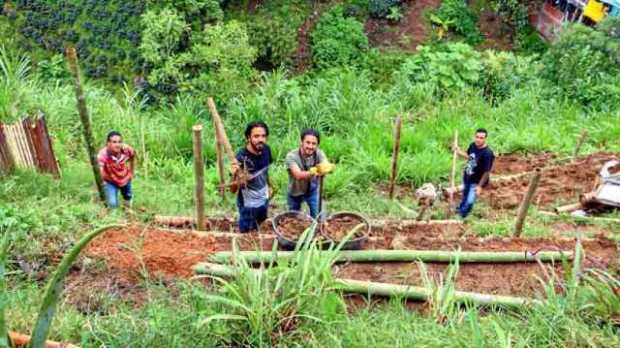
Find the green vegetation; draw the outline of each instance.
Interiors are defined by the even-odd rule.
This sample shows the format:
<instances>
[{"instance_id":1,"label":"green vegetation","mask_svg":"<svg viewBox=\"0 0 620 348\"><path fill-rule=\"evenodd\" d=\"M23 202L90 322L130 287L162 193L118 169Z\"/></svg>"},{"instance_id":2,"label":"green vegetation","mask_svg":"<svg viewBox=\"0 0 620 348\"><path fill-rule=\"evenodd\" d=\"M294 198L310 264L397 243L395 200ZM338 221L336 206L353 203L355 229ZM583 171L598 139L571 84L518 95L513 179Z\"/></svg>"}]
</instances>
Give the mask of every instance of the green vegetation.
<instances>
[{"instance_id":1,"label":"green vegetation","mask_svg":"<svg viewBox=\"0 0 620 348\"><path fill-rule=\"evenodd\" d=\"M467 43L474 45L482 41L481 33L478 28L478 19L475 13L467 4L465 0L449 0L441 2L441 5L435 13L431 15L431 20L435 23L444 25L448 29L453 31L458 35L463 37Z\"/></svg>"},{"instance_id":2,"label":"green vegetation","mask_svg":"<svg viewBox=\"0 0 620 348\"><path fill-rule=\"evenodd\" d=\"M354 18L345 16L342 7L338 6L331 9L322 15L312 35L313 63L320 69L331 67L354 65L363 57L363 53L368 50L368 40L363 30L363 25Z\"/></svg>"},{"instance_id":3,"label":"green vegetation","mask_svg":"<svg viewBox=\"0 0 620 348\"><path fill-rule=\"evenodd\" d=\"M328 211L351 210L373 217L413 218L409 198L391 201L378 188L389 179L394 116L404 115L398 183L407 187L429 182L445 186L451 165L450 142L457 129L463 146L477 127L488 128L490 144L497 153L550 151L562 155L571 154L582 130L590 134L581 152L620 151L620 74L618 20L610 20L593 29L577 25L567 28L557 43L536 54L476 50L470 43L479 43L475 15L459 1L448 1L434 14L456 34L438 43L427 39L417 52L372 48L363 25L368 16L394 19L402 1L351 0L343 3L273 0L261 1L251 10L249 1L87 1L4 1L4 14L0 18L0 34L20 33L0 47L0 122L11 122L38 110L44 111L63 174L59 180L22 169L0 180L0 286L9 289L0 293L0 309L11 330L31 333L45 288L40 280L55 269L52 255L64 254L89 231L104 224L149 221L153 214L191 215L193 187L191 125L203 122L208 214L234 216L236 210L233 196L218 197L214 134L205 102L208 96L215 97L234 149L244 145L242 131L249 120L261 119L269 123L275 164L269 171L277 191L273 202L276 211L284 210L287 175L283 159L286 152L298 146L300 129L314 126L323 133L321 147L338 168L325 181L325 198ZM68 301L58 301L56 318L50 326L50 337L86 346L127 347L255 346L380 347L409 346L485 346L494 347L619 346L618 329L609 319L620 316L616 264L606 272L566 268L566 278L544 278L546 303L519 310L460 306L452 298L459 269L456 263L439 281L423 264L418 267L425 286L434 293L426 311L409 310L400 299L348 308L329 271L334 257L321 257L309 246L297 258L258 275L240 262L241 276L207 285L201 282L164 279L144 272L134 286L142 298L137 300L120 293L102 291L85 309ZM103 147L106 132L120 129L125 141L138 151L138 165L134 186L136 215L131 217L120 211L107 212L98 202L84 148L70 79L62 55L63 44L76 44L85 79L84 88L96 138ZM467 228L467 237L508 237L512 231L513 215L479 203ZM524 237L574 236L574 230L558 231L557 224L568 224L563 218L550 218L533 212ZM313 63L304 71L292 71L301 26L316 9L316 22L308 37ZM583 222L588 238L615 227L611 223ZM514 24L515 3L498 2L498 13L512 13L503 19ZM434 209L431 218L445 218L445 212ZM0 347L4 328L0 319Z\"/></svg>"}]
</instances>

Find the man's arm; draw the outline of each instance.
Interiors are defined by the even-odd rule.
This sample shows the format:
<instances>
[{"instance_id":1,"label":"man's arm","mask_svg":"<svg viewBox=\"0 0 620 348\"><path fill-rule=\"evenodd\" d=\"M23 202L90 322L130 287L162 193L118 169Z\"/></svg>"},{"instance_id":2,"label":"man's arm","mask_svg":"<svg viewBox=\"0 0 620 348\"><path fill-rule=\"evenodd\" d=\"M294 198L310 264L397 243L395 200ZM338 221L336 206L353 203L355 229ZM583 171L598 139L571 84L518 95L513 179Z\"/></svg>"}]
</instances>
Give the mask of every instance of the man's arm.
<instances>
[{"instance_id":1,"label":"man's arm","mask_svg":"<svg viewBox=\"0 0 620 348\"><path fill-rule=\"evenodd\" d=\"M292 176L297 180L305 180L310 178L314 175L309 171L304 171L300 169L298 165L293 163L289 166L289 170Z\"/></svg>"},{"instance_id":2,"label":"man's arm","mask_svg":"<svg viewBox=\"0 0 620 348\"><path fill-rule=\"evenodd\" d=\"M458 156L462 157L464 159L469 159L469 155L464 151L457 146L459 145L455 146L453 144L452 149L452 150L456 152Z\"/></svg>"}]
</instances>

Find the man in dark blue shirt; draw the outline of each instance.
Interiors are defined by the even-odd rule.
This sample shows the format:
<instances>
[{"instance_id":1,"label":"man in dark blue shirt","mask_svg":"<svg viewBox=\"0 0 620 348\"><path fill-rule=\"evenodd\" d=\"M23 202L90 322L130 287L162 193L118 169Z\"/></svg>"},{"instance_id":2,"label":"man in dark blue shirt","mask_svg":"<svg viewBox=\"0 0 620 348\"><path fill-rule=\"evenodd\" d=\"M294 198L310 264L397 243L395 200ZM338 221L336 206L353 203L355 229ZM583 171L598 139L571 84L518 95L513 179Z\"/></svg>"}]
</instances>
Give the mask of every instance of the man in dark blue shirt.
<instances>
[{"instance_id":1,"label":"man in dark blue shirt","mask_svg":"<svg viewBox=\"0 0 620 348\"><path fill-rule=\"evenodd\" d=\"M237 163L233 164L233 169L236 179L234 185L239 184L237 195L237 206L239 210L239 229L243 233L258 229L258 225L267 219L269 199L268 168L273 161L270 148L266 143L269 134L269 130L266 124L261 121L256 121L248 124L245 131L246 142L246 146L238 151L236 157Z\"/></svg>"},{"instance_id":2,"label":"man in dark blue shirt","mask_svg":"<svg viewBox=\"0 0 620 348\"><path fill-rule=\"evenodd\" d=\"M461 156L468 160L464 169L463 180L463 184L464 188L462 194L462 200L460 204L457 208L457 211L462 218L466 218L470 212L474 205L477 195L480 195L482 187L485 187L489 182L490 175L495 157L492 151L486 143L488 132L483 127L476 130L474 142L470 144L466 152L462 151L458 146L454 150Z\"/></svg>"}]
</instances>

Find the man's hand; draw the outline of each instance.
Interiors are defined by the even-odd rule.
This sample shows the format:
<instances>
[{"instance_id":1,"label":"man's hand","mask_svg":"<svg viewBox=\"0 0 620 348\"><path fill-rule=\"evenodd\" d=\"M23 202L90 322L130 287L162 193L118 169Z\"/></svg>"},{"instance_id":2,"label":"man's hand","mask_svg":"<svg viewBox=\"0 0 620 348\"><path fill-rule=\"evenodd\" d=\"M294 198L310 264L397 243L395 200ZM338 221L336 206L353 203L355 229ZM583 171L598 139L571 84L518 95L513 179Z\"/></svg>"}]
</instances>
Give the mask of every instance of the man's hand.
<instances>
[{"instance_id":1,"label":"man's hand","mask_svg":"<svg viewBox=\"0 0 620 348\"><path fill-rule=\"evenodd\" d=\"M317 167L315 166L316 167L311 167L308 171L312 176L316 176L319 175L319 171Z\"/></svg>"},{"instance_id":2,"label":"man's hand","mask_svg":"<svg viewBox=\"0 0 620 348\"><path fill-rule=\"evenodd\" d=\"M479 196L481 195L482 191L482 187L478 185L477 187L476 185L476 195Z\"/></svg>"},{"instance_id":3,"label":"man's hand","mask_svg":"<svg viewBox=\"0 0 620 348\"><path fill-rule=\"evenodd\" d=\"M231 172L234 174L238 172L240 168L240 166L237 162L231 164Z\"/></svg>"}]
</instances>

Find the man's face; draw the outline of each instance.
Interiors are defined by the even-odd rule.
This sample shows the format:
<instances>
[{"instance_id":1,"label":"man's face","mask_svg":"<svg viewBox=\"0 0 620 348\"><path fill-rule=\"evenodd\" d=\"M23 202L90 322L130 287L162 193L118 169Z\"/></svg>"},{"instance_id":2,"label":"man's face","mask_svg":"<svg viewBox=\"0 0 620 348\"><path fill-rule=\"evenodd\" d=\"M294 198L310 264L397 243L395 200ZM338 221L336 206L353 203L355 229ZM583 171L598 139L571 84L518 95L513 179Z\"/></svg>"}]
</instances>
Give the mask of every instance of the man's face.
<instances>
[{"instance_id":1,"label":"man's face","mask_svg":"<svg viewBox=\"0 0 620 348\"><path fill-rule=\"evenodd\" d=\"M486 137L487 137L486 133L481 132L477 132L475 135L475 137L474 141L477 147L479 148L484 147L484 146L486 143Z\"/></svg>"},{"instance_id":2,"label":"man's face","mask_svg":"<svg viewBox=\"0 0 620 348\"><path fill-rule=\"evenodd\" d=\"M121 137L117 135L115 135L111 137L107 143L107 146L109 150L113 153L119 153L121 150L123 142Z\"/></svg>"},{"instance_id":3,"label":"man's face","mask_svg":"<svg viewBox=\"0 0 620 348\"><path fill-rule=\"evenodd\" d=\"M318 140L316 136L312 135L306 135L302 141L301 146L303 155L306 156L312 156L315 152L318 146Z\"/></svg>"},{"instance_id":4,"label":"man's face","mask_svg":"<svg viewBox=\"0 0 620 348\"><path fill-rule=\"evenodd\" d=\"M266 131L264 128L260 127L254 127L251 131L250 136L248 140L250 145L254 151L258 153L262 152L262 151L267 140L267 136Z\"/></svg>"}]
</instances>

